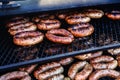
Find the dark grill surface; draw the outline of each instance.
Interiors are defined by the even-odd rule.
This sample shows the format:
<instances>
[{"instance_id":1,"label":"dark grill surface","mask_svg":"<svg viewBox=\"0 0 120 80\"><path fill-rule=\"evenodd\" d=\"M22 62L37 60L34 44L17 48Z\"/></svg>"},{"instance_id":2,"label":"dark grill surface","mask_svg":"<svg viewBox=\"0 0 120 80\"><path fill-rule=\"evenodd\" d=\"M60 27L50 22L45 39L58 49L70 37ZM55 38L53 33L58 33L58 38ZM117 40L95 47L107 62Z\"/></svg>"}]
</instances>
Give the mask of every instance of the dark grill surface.
<instances>
[{"instance_id":1,"label":"dark grill surface","mask_svg":"<svg viewBox=\"0 0 120 80\"><path fill-rule=\"evenodd\" d=\"M105 16L101 19L92 20L90 23L94 26L95 30L93 34L90 36L83 38L76 38L74 42L72 44L68 45L56 44L51 42L46 39L41 43L34 46L28 47L20 47L13 44L13 42L12 38L7 31L7 30L4 25L0 27L0 71L5 70L3 69L13 68L29 64L38 63L38 62L41 63L48 61L54 60L58 58L66 57L75 55L83 53L91 52L99 50L103 50L105 49L119 47L120 45L120 37L119 39L120 33L120 21L115 21L108 19ZM65 24L61 25L65 28L66 28L69 26ZM51 48L53 52L51 54Z\"/></svg>"}]
</instances>

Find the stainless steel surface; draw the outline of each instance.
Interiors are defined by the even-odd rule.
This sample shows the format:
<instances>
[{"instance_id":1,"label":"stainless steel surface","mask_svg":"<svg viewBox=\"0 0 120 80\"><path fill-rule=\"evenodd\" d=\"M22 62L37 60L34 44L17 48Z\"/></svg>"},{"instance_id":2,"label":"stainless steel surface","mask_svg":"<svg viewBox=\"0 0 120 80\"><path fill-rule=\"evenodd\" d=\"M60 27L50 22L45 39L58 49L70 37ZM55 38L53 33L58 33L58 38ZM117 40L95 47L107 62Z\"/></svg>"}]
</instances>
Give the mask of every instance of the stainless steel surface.
<instances>
[{"instance_id":1,"label":"stainless steel surface","mask_svg":"<svg viewBox=\"0 0 120 80\"><path fill-rule=\"evenodd\" d=\"M17 14L21 14L35 12L45 11L52 10L60 9L71 8L78 7L89 6L98 5L105 4L120 3L120 0L27 0L23 1L17 1L16 3L22 4L21 5L21 7L19 8L14 9L0 10L0 16L13 15ZM13 1L12 3L14 3Z\"/></svg>"}]
</instances>

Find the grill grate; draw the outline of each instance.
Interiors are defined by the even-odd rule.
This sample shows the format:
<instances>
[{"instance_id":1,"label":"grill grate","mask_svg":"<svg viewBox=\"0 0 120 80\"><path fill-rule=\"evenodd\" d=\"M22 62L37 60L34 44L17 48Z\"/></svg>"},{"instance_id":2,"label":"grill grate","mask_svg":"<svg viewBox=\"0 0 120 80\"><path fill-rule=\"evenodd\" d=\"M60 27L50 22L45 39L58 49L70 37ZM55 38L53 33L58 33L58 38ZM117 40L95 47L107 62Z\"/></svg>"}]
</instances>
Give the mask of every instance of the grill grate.
<instances>
[{"instance_id":1,"label":"grill grate","mask_svg":"<svg viewBox=\"0 0 120 80\"><path fill-rule=\"evenodd\" d=\"M110 20L105 17L104 18L96 20L92 20L90 23L94 26L95 30L93 34L91 36L83 38L76 38L74 42L73 43L69 45L65 45L53 43L45 39L42 43L36 45L31 47L20 47L13 44L12 38L8 33L6 29L2 27L0 27L1 32L0 33L0 47L1 45L0 52L0 71L4 69L12 68L21 66L29 64L38 63L38 62L41 63L46 61L53 60L58 58L71 56L83 53L91 52L95 51L100 50L111 48L120 47L120 38L119 40L120 32L120 21L114 21ZM51 53L50 53L52 48L52 50L55 50ZM66 27L65 23L64 25L63 23L64 27ZM4 35L4 36L2 35L3 33Z\"/></svg>"}]
</instances>

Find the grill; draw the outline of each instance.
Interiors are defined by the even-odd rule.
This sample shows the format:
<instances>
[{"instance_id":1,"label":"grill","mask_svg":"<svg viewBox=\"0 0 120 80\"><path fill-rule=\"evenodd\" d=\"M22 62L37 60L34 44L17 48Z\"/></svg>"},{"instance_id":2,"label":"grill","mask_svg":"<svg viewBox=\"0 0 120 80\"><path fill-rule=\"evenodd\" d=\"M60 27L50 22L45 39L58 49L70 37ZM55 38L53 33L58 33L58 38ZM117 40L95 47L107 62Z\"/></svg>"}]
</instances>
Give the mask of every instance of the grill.
<instances>
[{"instance_id":1,"label":"grill","mask_svg":"<svg viewBox=\"0 0 120 80\"><path fill-rule=\"evenodd\" d=\"M42 63L48 61L54 60L58 58L61 58L76 55L89 52L93 52L99 50L106 50L104 49L119 47L120 45L120 38L119 40L120 32L120 21L115 21L108 19L105 17L101 18L103 19L93 20L90 23L94 26L95 30L93 34L90 36L83 38L76 38L74 42L73 43L69 45L65 45L57 44L51 42L45 39L43 42L37 45L30 47L20 47L13 44L12 38L8 33L6 29L2 27L0 27L1 32L0 33L0 46L1 44L0 53L0 71L5 70L3 69L8 69L17 67L30 64L39 63L37 62ZM65 28L69 26L67 25L65 23L61 25L61 26ZM51 53L53 54L47 52L50 52L50 49L52 49L55 51ZM4 34L6 36L1 36Z\"/></svg>"}]
</instances>

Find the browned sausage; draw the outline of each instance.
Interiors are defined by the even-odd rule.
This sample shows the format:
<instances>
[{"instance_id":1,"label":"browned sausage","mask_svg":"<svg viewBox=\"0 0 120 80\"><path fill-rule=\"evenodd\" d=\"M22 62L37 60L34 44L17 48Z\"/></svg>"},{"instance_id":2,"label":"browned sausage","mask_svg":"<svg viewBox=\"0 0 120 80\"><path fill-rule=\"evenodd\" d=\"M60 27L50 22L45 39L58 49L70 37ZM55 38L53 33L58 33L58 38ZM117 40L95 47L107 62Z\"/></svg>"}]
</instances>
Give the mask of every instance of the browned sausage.
<instances>
[{"instance_id":1,"label":"browned sausage","mask_svg":"<svg viewBox=\"0 0 120 80\"><path fill-rule=\"evenodd\" d=\"M74 79L76 74L78 71L79 70L85 66L87 62L85 61L80 61L75 63L69 68L68 72L68 76L72 79Z\"/></svg>"},{"instance_id":2,"label":"browned sausage","mask_svg":"<svg viewBox=\"0 0 120 80\"><path fill-rule=\"evenodd\" d=\"M47 79L48 80L63 80L64 79L64 75L62 74L59 74L55 75Z\"/></svg>"},{"instance_id":3,"label":"browned sausage","mask_svg":"<svg viewBox=\"0 0 120 80\"><path fill-rule=\"evenodd\" d=\"M43 80L48 78L49 77L59 74L63 73L64 69L62 66L58 66L60 67L56 67L46 71L39 74L38 77L39 80Z\"/></svg>"},{"instance_id":4,"label":"browned sausage","mask_svg":"<svg viewBox=\"0 0 120 80\"><path fill-rule=\"evenodd\" d=\"M37 16L32 18L32 22L33 21L37 23L44 19L54 19L56 17L54 15L46 14L41 14Z\"/></svg>"},{"instance_id":5,"label":"browned sausage","mask_svg":"<svg viewBox=\"0 0 120 80\"><path fill-rule=\"evenodd\" d=\"M75 77L75 80L86 80L91 73L92 73L93 69L93 67L88 63L87 63L82 71L78 72Z\"/></svg>"},{"instance_id":6,"label":"browned sausage","mask_svg":"<svg viewBox=\"0 0 120 80\"><path fill-rule=\"evenodd\" d=\"M33 71L37 65L36 63L35 65L31 65L26 67L20 68L18 69L21 71L25 71L29 73L33 72Z\"/></svg>"},{"instance_id":7,"label":"browned sausage","mask_svg":"<svg viewBox=\"0 0 120 80\"><path fill-rule=\"evenodd\" d=\"M68 24L75 24L82 23L86 23L90 22L91 19L85 15L81 13L72 15L66 17L65 19Z\"/></svg>"},{"instance_id":8,"label":"browned sausage","mask_svg":"<svg viewBox=\"0 0 120 80\"><path fill-rule=\"evenodd\" d=\"M19 71L13 71L15 72L10 72L5 74L1 76L0 75L0 80L9 80L14 79L27 80L31 80L31 78L28 74L27 72Z\"/></svg>"},{"instance_id":9,"label":"browned sausage","mask_svg":"<svg viewBox=\"0 0 120 80\"><path fill-rule=\"evenodd\" d=\"M118 71L107 69L103 70L98 70L94 72L90 75L89 80L99 80L99 78L107 76L114 78L117 78L120 74Z\"/></svg>"},{"instance_id":10,"label":"browned sausage","mask_svg":"<svg viewBox=\"0 0 120 80\"><path fill-rule=\"evenodd\" d=\"M109 49L108 52L112 55L116 55L120 54L120 48L115 48L117 49Z\"/></svg>"},{"instance_id":11,"label":"browned sausage","mask_svg":"<svg viewBox=\"0 0 120 80\"><path fill-rule=\"evenodd\" d=\"M109 62L114 60L114 58L110 56L107 56L103 55L105 56L100 56L92 59L90 62L90 63L94 63L105 62Z\"/></svg>"},{"instance_id":12,"label":"browned sausage","mask_svg":"<svg viewBox=\"0 0 120 80\"><path fill-rule=\"evenodd\" d=\"M74 59L71 57L67 58L65 58L60 60L59 63L62 65L67 65L71 63L71 61L72 63Z\"/></svg>"},{"instance_id":13,"label":"browned sausage","mask_svg":"<svg viewBox=\"0 0 120 80\"><path fill-rule=\"evenodd\" d=\"M113 11L106 13L106 16L111 19L114 20L120 20L120 11L116 10L113 10Z\"/></svg>"},{"instance_id":14,"label":"browned sausage","mask_svg":"<svg viewBox=\"0 0 120 80\"><path fill-rule=\"evenodd\" d=\"M10 28L9 27L8 33L9 31L11 35L14 35L21 32L30 31L35 31L37 28L37 26L30 22L27 23L18 25L17 25Z\"/></svg>"},{"instance_id":15,"label":"browned sausage","mask_svg":"<svg viewBox=\"0 0 120 80\"><path fill-rule=\"evenodd\" d=\"M61 24L59 20L53 19L43 19L45 20L41 20L38 24L37 23L38 29L43 30L48 30L55 29L59 28Z\"/></svg>"},{"instance_id":16,"label":"browned sausage","mask_svg":"<svg viewBox=\"0 0 120 80\"><path fill-rule=\"evenodd\" d=\"M60 63L54 62L50 62L52 63L49 63L39 66L37 70L34 71L34 75L38 80L38 75L41 73L46 71L52 68L60 66Z\"/></svg>"},{"instance_id":17,"label":"browned sausage","mask_svg":"<svg viewBox=\"0 0 120 80\"><path fill-rule=\"evenodd\" d=\"M87 23L82 23L78 24L72 25L73 26L67 29L76 37L83 37L91 35L94 31L94 28L91 24Z\"/></svg>"},{"instance_id":18,"label":"browned sausage","mask_svg":"<svg viewBox=\"0 0 120 80\"><path fill-rule=\"evenodd\" d=\"M36 31L25 31L27 32L22 32L17 34L14 36L13 41L16 45L25 46L29 46L37 44L43 41L43 37L44 37L43 33Z\"/></svg>"},{"instance_id":19,"label":"browned sausage","mask_svg":"<svg viewBox=\"0 0 120 80\"><path fill-rule=\"evenodd\" d=\"M94 68L95 69L115 69L117 66L118 65L117 60L115 60L105 63L92 63L92 65Z\"/></svg>"},{"instance_id":20,"label":"browned sausage","mask_svg":"<svg viewBox=\"0 0 120 80\"><path fill-rule=\"evenodd\" d=\"M65 44L69 44L74 40L74 36L68 31L64 29L53 29L49 31L46 33L47 40L48 39L53 42L58 43ZM56 36L59 35L61 36Z\"/></svg>"},{"instance_id":21,"label":"browned sausage","mask_svg":"<svg viewBox=\"0 0 120 80\"><path fill-rule=\"evenodd\" d=\"M116 58L118 62L118 66L120 67L120 55L117 55Z\"/></svg>"},{"instance_id":22,"label":"browned sausage","mask_svg":"<svg viewBox=\"0 0 120 80\"><path fill-rule=\"evenodd\" d=\"M105 13L101 10L93 9L89 9L85 11L85 13L88 17L96 19L101 18L104 14Z\"/></svg>"},{"instance_id":23,"label":"browned sausage","mask_svg":"<svg viewBox=\"0 0 120 80\"><path fill-rule=\"evenodd\" d=\"M82 54L74 57L81 60L88 60L102 55L103 52L101 51L93 53Z\"/></svg>"},{"instance_id":24,"label":"browned sausage","mask_svg":"<svg viewBox=\"0 0 120 80\"><path fill-rule=\"evenodd\" d=\"M16 25L25 23L29 21L29 19L25 18L22 19L10 22L7 23L7 27L9 28Z\"/></svg>"}]
</instances>

